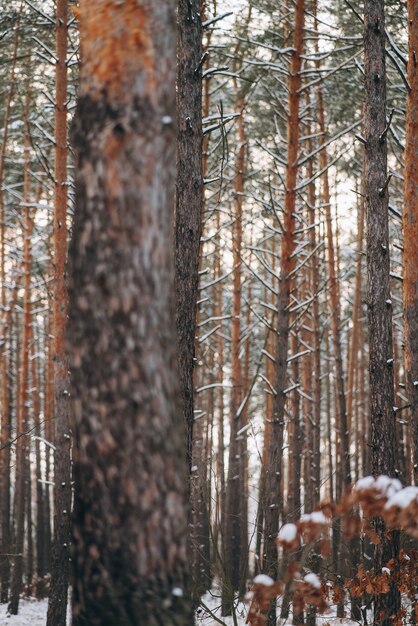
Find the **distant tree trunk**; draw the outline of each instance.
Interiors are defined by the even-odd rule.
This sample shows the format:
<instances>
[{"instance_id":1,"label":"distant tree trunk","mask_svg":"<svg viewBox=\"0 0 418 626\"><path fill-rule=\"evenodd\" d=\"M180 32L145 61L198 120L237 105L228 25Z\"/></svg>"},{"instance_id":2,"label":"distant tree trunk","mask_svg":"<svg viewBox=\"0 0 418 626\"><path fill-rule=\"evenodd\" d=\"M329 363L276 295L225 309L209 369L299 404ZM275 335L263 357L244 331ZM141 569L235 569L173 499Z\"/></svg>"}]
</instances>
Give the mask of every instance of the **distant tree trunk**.
<instances>
[{"instance_id":1,"label":"distant tree trunk","mask_svg":"<svg viewBox=\"0 0 418 626\"><path fill-rule=\"evenodd\" d=\"M218 320L219 329L216 338L216 364L217 374L216 378L217 388L218 439L217 462L217 506L218 510L217 521L217 537L219 534L219 551L221 556L223 553L223 538L222 527L225 511L225 485L224 440L224 391L223 387L224 345L222 317L223 313L223 289L222 282L219 282L216 287L216 295L215 314ZM217 247L215 261L215 279L220 281L222 273L222 257L220 233L220 211L218 210L216 214L216 229L217 233L216 242Z\"/></svg>"},{"instance_id":2,"label":"distant tree trunk","mask_svg":"<svg viewBox=\"0 0 418 626\"><path fill-rule=\"evenodd\" d=\"M408 81L411 89L408 95L407 114L407 125L405 155L405 196L403 222L404 242L403 269L403 285L405 340L405 366L408 389L408 396L411 406L410 417L413 451L414 482L418 485L418 249L417 245L418 237L418 175L417 171L418 149L418 70L417 66L418 44L418 4L413 0L408 0L408 22L409 44Z\"/></svg>"},{"instance_id":3,"label":"distant tree trunk","mask_svg":"<svg viewBox=\"0 0 418 626\"><path fill-rule=\"evenodd\" d=\"M200 0L178 0L178 40L177 53L178 57L177 84L178 128L177 155L177 197L175 224L175 266L176 312L179 371L183 396L185 422L188 435L188 452L190 463L192 456L192 432L194 415L193 386L194 351L196 328L196 311L198 295L198 274L201 233L201 213L203 197L202 150L203 135L202 130L202 27L200 13Z\"/></svg>"},{"instance_id":4,"label":"distant tree trunk","mask_svg":"<svg viewBox=\"0 0 418 626\"><path fill-rule=\"evenodd\" d=\"M238 140L234 184L234 207L232 232L233 274L233 281L231 335L231 379L230 434L229 457L226 490L226 507L224 525L224 560L225 576L222 593L222 615L230 615L234 598L233 592L240 589L241 576L245 575L244 568L246 548L241 545L241 515L245 516L247 511L241 509L242 501L240 494L244 487L243 464L241 440L238 434L242 424L240 406L243 398L242 379L242 369L240 356L241 334L242 274L241 268L242 238L243 231L242 220L243 195L244 191L244 174L246 147L246 139L244 125L244 99L237 93L236 109L239 114L237 121L237 136Z\"/></svg>"},{"instance_id":5,"label":"distant tree trunk","mask_svg":"<svg viewBox=\"0 0 418 626\"><path fill-rule=\"evenodd\" d=\"M256 555L255 572L260 573L263 569L263 531L265 515L266 498L265 495L266 470L268 459L268 453L270 445L271 427L271 422L269 416L272 416L273 406L273 395L271 387L273 387L275 365L273 360L274 348L274 335L273 328L267 327L266 332L266 349L268 354L265 357L265 375L268 385L266 389L264 405L266 418L264 425L264 434L259 483L257 512L256 523ZM270 297L272 306L274 306L274 294L269 294L266 288L265 293L266 303ZM274 272L275 267L274 260L273 256L271 266ZM272 245L272 252L274 256L275 251L274 239ZM274 327L275 319L271 326Z\"/></svg>"},{"instance_id":6,"label":"distant tree trunk","mask_svg":"<svg viewBox=\"0 0 418 626\"><path fill-rule=\"evenodd\" d=\"M45 514L45 508L44 487L42 479L42 470L41 447L41 425L40 384L36 354L36 341L32 340L31 367L32 399L33 407L35 442L35 465L36 487L36 597L40 599L44 597L45 593L45 584L44 579L46 574L45 557L45 527L46 523Z\"/></svg>"},{"instance_id":7,"label":"distant tree trunk","mask_svg":"<svg viewBox=\"0 0 418 626\"><path fill-rule=\"evenodd\" d=\"M305 0L296 0L293 38L293 50L291 63L289 85L289 108L287 138L288 142L286 173L286 187L284 205L283 232L281 254L281 269L277 307L276 373L275 384L276 394L273 401L273 410L266 476L266 496L264 542L264 552L265 556L263 568L265 573L276 579L278 572L278 557L276 541L278 529L281 498L282 454L285 411L285 393L287 377L287 360L289 337L289 308L291 288L291 273L295 266L294 252L295 248L295 235L296 187L298 168L299 134L299 119L301 74L300 76L303 48L304 14ZM269 626L275 624L276 616L274 606L269 615Z\"/></svg>"},{"instance_id":8,"label":"distant tree trunk","mask_svg":"<svg viewBox=\"0 0 418 626\"><path fill-rule=\"evenodd\" d=\"M28 124L30 95L27 91L25 108L24 169L23 198L24 202L23 255L24 292L23 313L23 333L21 345L21 354L19 384L17 400L17 429L16 464L15 495L14 511L16 521L14 547L14 561L11 581L10 600L8 610L13 616L18 614L20 596L22 589L24 538L25 506L27 488L26 486L28 465L27 460L27 440L23 433L28 429L28 413L29 361L31 330L31 241L33 227L30 204L30 141Z\"/></svg>"},{"instance_id":9,"label":"distant tree trunk","mask_svg":"<svg viewBox=\"0 0 418 626\"><path fill-rule=\"evenodd\" d=\"M393 357L392 328L392 309L389 280L390 264L388 222L388 197L386 123L385 23L384 0L365 0L364 10L365 80L365 107L364 132L366 141L365 156L365 193L366 201L369 350L370 408L372 459L372 471L374 475L383 474L396 477L395 436ZM399 539L396 532L391 532L388 539L382 519L377 519L376 527L381 543L375 547L374 565L377 572L392 558L397 558ZM396 585L392 582L391 593L375 597L375 623L387 626L391 623L390 617L398 611L400 600Z\"/></svg>"},{"instance_id":10,"label":"distant tree trunk","mask_svg":"<svg viewBox=\"0 0 418 626\"><path fill-rule=\"evenodd\" d=\"M177 392L172 237L175 179L175 0L144 0L122 3L116 0L83 0L80 7L80 30L82 57L80 97L73 130L76 153L76 207L71 248L69 341L72 348L72 373L76 437L74 467L75 472L73 626L138 626L189 626L192 622L191 604L185 594L187 551L187 463L185 430Z\"/></svg>"},{"instance_id":11,"label":"distant tree trunk","mask_svg":"<svg viewBox=\"0 0 418 626\"><path fill-rule=\"evenodd\" d=\"M54 241L54 291L53 314L54 354L54 415L55 419L54 490L54 536L51 566L51 583L48 607L47 626L66 626L66 617L69 573L70 520L72 495L71 482L71 464L69 411L70 413L68 364L64 343L67 319L67 297L66 272L67 250L67 100L67 76L68 0L58 0L56 7L56 54L58 61L56 65L55 153Z\"/></svg>"},{"instance_id":12,"label":"distant tree trunk","mask_svg":"<svg viewBox=\"0 0 418 626\"><path fill-rule=\"evenodd\" d=\"M2 555L8 554L10 547L10 450L9 442L11 425L10 420L8 384L8 361L6 351L6 328L4 328L3 341L0 345L1 409L0 491L1 531L0 570L0 581L1 587L0 602L5 604L8 600L10 579L10 558ZM3 186L5 171L5 160L8 143L9 127L12 103L15 91L15 76L20 33L20 18L16 25L11 64L8 93L5 104L3 116L3 127L2 142L0 152L0 274L1 304L4 312L7 304L6 275L6 227Z\"/></svg>"},{"instance_id":13,"label":"distant tree trunk","mask_svg":"<svg viewBox=\"0 0 418 626\"><path fill-rule=\"evenodd\" d=\"M53 359L53 338L51 334L52 318L52 304L49 299L49 313L46 327L47 331L45 349L46 354L45 375L45 437L50 445L47 445L45 451L45 561L46 573L50 572L51 566L52 540L51 517L51 467L52 446L55 440L54 431L54 422L53 418L54 410Z\"/></svg>"},{"instance_id":14,"label":"distant tree trunk","mask_svg":"<svg viewBox=\"0 0 418 626\"><path fill-rule=\"evenodd\" d=\"M357 252L355 284L353 311L353 323L349 354L348 380L347 387L347 409L348 419L351 424L354 424L353 416L353 412L355 404L356 394L355 375L358 369L359 331L359 327L361 323L362 306L361 302L362 296L363 245L364 233L364 193L359 202L358 217ZM358 465L359 455L356 455L356 462Z\"/></svg>"},{"instance_id":15,"label":"distant tree trunk","mask_svg":"<svg viewBox=\"0 0 418 626\"><path fill-rule=\"evenodd\" d=\"M320 154L320 168L325 171L322 178L323 184L323 199L325 207L326 229L328 252L328 262L329 284L332 341L335 364L336 390L338 403L338 413L340 425L341 467L338 473L342 478L346 491L351 483L350 449L344 380L343 360L340 329L340 321L341 317L338 278L332 223L331 208L331 199L329 183L328 160L327 149L324 145L326 141L326 134L325 117L322 88L318 92L318 110L319 126L321 133L321 143L323 147Z\"/></svg>"}]
</instances>

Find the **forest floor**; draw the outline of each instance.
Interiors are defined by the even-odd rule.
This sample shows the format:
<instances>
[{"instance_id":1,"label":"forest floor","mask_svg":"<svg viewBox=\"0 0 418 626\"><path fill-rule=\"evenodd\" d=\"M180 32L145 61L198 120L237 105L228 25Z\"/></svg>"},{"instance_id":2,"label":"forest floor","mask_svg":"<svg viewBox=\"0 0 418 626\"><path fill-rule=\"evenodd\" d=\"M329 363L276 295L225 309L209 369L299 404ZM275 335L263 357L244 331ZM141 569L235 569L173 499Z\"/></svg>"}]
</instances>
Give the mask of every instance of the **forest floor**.
<instances>
[{"instance_id":1,"label":"forest floor","mask_svg":"<svg viewBox=\"0 0 418 626\"><path fill-rule=\"evenodd\" d=\"M7 605L0 605L0 626L45 626L46 622L48 600L37 601L36 599L28 598L30 599L22 599L20 603L19 615L13 616L7 614ZM214 626L220 623L226 626L234 626L234 621L232 617L223 618L220 614L220 600L219 596L216 592L206 593L202 600L203 604L208 610L202 608L198 610L196 618L196 626ZM359 626L355 623L347 619L339 619L335 617L335 613L332 609L324 615L317 616L317 622L318 626ZM238 626L245 626L248 610L247 605L240 603L237 607L237 622ZM291 624L291 619L286 623ZM71 624L70 618L67 624Z\"/></svg>"},{"instance_id":2,"label":"forest floor","mask_svg":"<svg viewBox=\"0 0 418 626\"><path fill-rule=\"evenodd\" d=\"M19 607L19 614L16 616L12 616L7 613L7 604L0 604L0 622L1 626L45 626L47 613L48 600L46 599L39 601L34 598L26 598L20 600Z\"/></svg>"},{"instance_id":3,"label":"forest floor","mask_svg":"<svg viewBox=\"0 0 418 626\"><path fill-rule=\"evenodd\" d=\"M215 626L222 623L226 626L234 626L234 620L232 616L228 617L221 617L220 606L221 602L219 590L215 589L205 594L202 598L202 607L197 611L196 622L197 626ZM337 606L332 606L322 615L317 614L317 626L358 626L358 623L348 619L337 618L336 614L337 610ZM236 622L238 626L245 626L248 614L248 605L243 603L239 603L236 608ZM277 624L281 626L291 626L292 622L291 615L288 620L277 620ZM281 605L279 600L278 607Z\"/></svg>"}]
</instances>

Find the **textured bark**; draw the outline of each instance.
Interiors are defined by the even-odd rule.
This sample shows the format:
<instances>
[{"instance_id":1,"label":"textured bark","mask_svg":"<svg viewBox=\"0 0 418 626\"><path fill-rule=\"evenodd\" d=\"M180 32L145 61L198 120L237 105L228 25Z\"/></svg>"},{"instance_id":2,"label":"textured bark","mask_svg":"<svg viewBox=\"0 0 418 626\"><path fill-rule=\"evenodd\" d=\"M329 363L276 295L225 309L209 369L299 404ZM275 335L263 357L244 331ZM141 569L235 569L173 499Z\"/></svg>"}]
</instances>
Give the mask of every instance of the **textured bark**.
<instances>
[{"instance_id":1,"label":"textured bark","mask_svg":"<svg viewBox=\"0 0 418 626\"><path fill-rule=\"evenodd\" d=\"M417 65L418 45L418 4L412 0L408 0L408 22L409 44L408 81L411 89L408 95L407 114L407 125L405 151L405 196L403 222L404 245L403 266L403 289L405 336L405 372L407 380L409 401L411 405L410 419L413 448L414 483L418 485L418 249L417 245L418 237L418 69Z\"/></svg>"},{"instance_id":2,"label":"textured bark","mask_svg":"<svg viewBox=\"0 0 418 626\"><path fill-rule=\"evenodd\" d=\"M392 311L389 280L390 271L388 217L386 118L385 20L384 0L365 0L364 12L365 80L365 100L364 133L366 141L365 158L365 185L367 232L368 315L369 339L370 418L371 424L372 469L373 475L384 474L396 476L394 396L392 325ZM398 539L395 532L387 538L383 521L377 519L376 528L380 536L380 543L375 550L374 564L377 572L392 558L396 557L398 550ZM399 609L399 594L392 585L391 593L375 597L375 624L390 625L390 617Z\"/></svg>"},{"instance_id":3,"label":"textured bark","mask_svg":"<svg viewBox=\"0 0 418 626\"><path fill-rule=\"evenodd\" d=\"M45 436L47 441L53 445L55 440L54 425L54 421L53 417L54 411L54 395L53 372L53 337L50 331L52 323L52 303L50 303L49 309L50 313L48 317L45 351L47 356L45 367ZM52 539L51 516L51 487L49 483L51 482L51 464L52 450L50 446L46 446L45 451L45 563L46 571L50 573L52 554Z\"/></svg>"},{"instance_id":4,"label":"textured bark","mask_svg":"<svg viewBox=\"0 0 418 626\"><path fill-rule=\"evenodd\" d=\"M362 283L364 224L364 193L360 200L358 216L357 253L353 312L352 333L350 345L347 390L347 412L349 423L352 424L353 414L355 410L355 399L357 402L357 389L355 383L355 376L359 368L358 360L359 340L359 327L361 323L362 307ZM358 467L359 453L356 456L356 467Z\"/></svg>"},{"instance_id":5,"label":"textured bark","mask_svg":"<svg viewBox=\"0 0 418 626\"><path fill-rule=\"evenodd\" d=\"M178 0L178 42L177 51L178 59L177 82L178 131L177 154L177 197L175 223L175 277L176 299L176 318L178 342L178 364L183 396L184 415L188 436L188 454L191 463L192 447L192 434L194 414L193 387L193 373L195 352L196 312L198 293L198 274L201 231L201 213L203 200L202 145L202 83L201 79L202 37L202 29L200 13L200 0Z\"/></svg>"},{"instance_id":6,"label":"textured bark","mask_svg":"<svg viewBox=\"0 0 418 626\"><path fill-rule=\"evenodd\" d=\"M246 565L245 560L246 547L241 545L241 516L246 517L246 509L241 509L242 501L241 496L244 486L242 438L237 434L242 426L242 412L240 408L243 397L242 367L240 358L241 336L241 313L242 291L241 261L243 229L242 222L243 197L244 189L244 175L246 148L246 140L243 117L244 113L244 101L241 95L237 91L236 110L239 115L237 119L237 134L238 144L236 160L234 183L234 206L232 234L233 260L233 280L231 338L231 387L230 420L230 434L229 457L226 490L226 507L224 525L224 559L225 577L222 594L222 615L229 615L232 609L231 604L234 598L232 592L240 589L242 579L245 575Z\"/></svg>"},{"instance_id":7,"label":"textured bark","mask_svg":"<svg viewBox=\"0 0 418 626\"><path fill-rule=\"evenodd\" d=\"M17 399L17 437L21 435L28 429L28 414L29 360L31 329L31 240L33 228L33 221L29 205L30 193L30 143L28 123L30 94L27 92L25 107L24 169L23 197L24 203L24 229L23 256L24 290L23 313L23 333L21 345L21 353L18 394ZM25 504L27 488L26 483L28 479L27 470L28 470L26 437L20 437L16 449L16 473L14 510L16 523L14 539L14 560L11 580L10 599L8 610L13 616L18 614L20 596L22 589L24 538Z\"/></svg>"},{"instance_id":8,"label":"textured bark","mask_svg":"<svg viewBox=\"0 0 418 626\"><path fill-rule=\"evenodd\" d=\"M223 556L223 538L222 527L225 511L225 485L224 440L224 400L223 377L224 355L224 340L222 332L223 328L222 322L223 304L223 286L221 280L216 287L216 296L215 315L218 320L219 329L216 338L216 351L217 355L216 362L217 374L216 378L217 388L218 439L217 462L217 508L218 512L216 517L217 521L217 537L219 534L219 552ZM216 224L217 236L216 241L217 249L215 261L215 280L220 279L222 274L222 258L220 234L220 211L216 212Z\"/></svg>"},{"instance_id":9,"label":"textured bark","mask_svg":"<svg viewBox=\"0 0 418 626\"><path fill-rule=\"evenodd\" d=\"M293 35L293 48L289 84L289 111L287 136L288 140L286 174L286 189L284 203L283 232L281 254L281 270L277 306L278 312L277 319L276 362L275 384L276 394L274 398L270 440L266 470L266 496L264 542L264 561L263 568L265 573L276 579L278 572L278 558L276 540L278 532L279 516L281 504L281 485L283 437L286 399L285 394L287 375L287 361L289 337L289 308L291 289L291 273L295 266L295 233L296 187L298 167L300 90L301 82L301 56L303 52L304 0L297 0L295 11L295 23ZM275 624L275 608L269 613L269 624Z\"/></svg>"},{"instance_id":10,"label":"textured bark","mask_svg":"<svg viewBox=\"0 0 418 626\"><path fill-rule=\"evenodd\" d=\"M7 381L8 375L8 361L6 351L6 324L2 329L2 340L0 345L1 411L0 417L1 433L0 470L1 552L5 555L10 551L10 449L9 445L11 425L10 420L8 385ZM20 19L16 25L11 64L9 83L9 88L4 110L2 142L0 152L0 282L2 311L6 311L7 302L6 278L6 225L4 205L3 187L5 168L5 158L8 144L9 126L12 103L15 91L15 76L20 34ZM0 603L6 603L8 599L10 578L10 558L0 555L0 582L1 586Z\"/></svg>"},{"instance_id":11,"label":"textured bark","mask_svg":"<svg viewBox=\"0 0 418 626\"><path fill-rule=\"evenodd\" d=\"M319 302L320 279L319 274L319 261L317 247L317 227L315 221L317 212L316 207L316 187L314 181L308 187L308 208L309 236L309 253L313 255L310 264L309 273L305 278L305 285L309 285L310 294L313 299L312 308L312 339L305 333L305 340L313 349L314 354L304 357L304 366L305 392L312 397L312 402L305 400L306 410L310 412L307 425L310 435L310 468L309 483L312 483L312 500L310 509L314 510L319 502L320 498L321 466L321 455L320 451L321 439L321 332ZM310 160L307 167L307 176L311 179L314 174L314 162ZM313 141L308 140L309 152L313 150ZM314 14L316 15L316 1L313 5ZM311 130L309 125L307 134L311 134Z\"/></svg>"},{"instance_id":12,"label":"textured bark","mask_svg":"<svg viewBox=\"0 0 418 626\"><path fill-rule=\"evenodd\" d=\"M58 60L56 67L55 151L54 235L54 291L53 314L54 354L54 415L55 419L54 488L54 536L51 565L51 583L48 607L47 626L66 626L66 617L69 573L70 517L72 493L71 487L70 416L68 363L64 344L67 319L67 290L66 279L67 243L67 129L67 67L66 63L68 31L68 0L58 0L56 7L56 55Z\"/></svg>"},{"instance_id":13,"label":"textured bark","mask_svg":"<svg viewBox=\"0 0 418 626\"><path fill-rule=\"evenodd\" d=\"M82 58L81 91L73 132L76 151L76 207L71 248L69 341L72 348L72 372L76 442L74 466L75 476L73 626L191 625L191 608L185 593L187 510L187 470L185 431L177 392L172 237L175 172L175 1L149 1L83 0L80 9L80 27Z\"/></svg>"},{"instance_id":14,"label":"textured bark","mask_svg":"<svg viewBox=\"0 0 418 626\"><path fill-rule=\"evenodd\" d=\"M259 574L263 569L263 531L265 515L266 498L265 493L266 470L268 459L268 453L270 445L271 427L271 422L268 417L272 415L273 407L273 395L271 390L268 386L266 389L264 406L266 418L264 426L264 431L263 446L261 462L256 523L256 548L255 552L256 556L255 571ZM274 352L274 336L272 328L267 328L266 349L269 356L265 355L265 375L268 382L273 386L275 365L272 359ZM273 239L272 246L272 261L271 266L274 272L275 266L275 248ZM265 289L265 300L267 303L270 296L272 306L274 306L273 298L273 294ZM274 320L272 326L274 326Z\"/></svg>"},{"instance_id":15,"label":"textured bark","mask_svg":"<svg viewBox=\"0 0 418 626\"><path fill-rule=\"evenodd\" d=\"M32 398L35 440L35 466L36 488L36 598L44 598L45 590L44 578L46 574L45 553L45 527L46 523L45 514L45 506L44 489L42 472L41 449L40 439L42 435L41 420L40 386L36 348L37 344L33 339L31 349L31 376Z\"/></svg>"},{"instance_id":16,"label":"textured bark","mask_svg":"<svg viewBox=\"0 0 418 626\"><path fill-rule=\"evenodd\" d=\"M242 439L237 435L242 425L242 414L239 410L243 397L241 361L240 357L241 337L241 291L242 287L241 266L242 232L242 213L244 186L244 175L246 144L244 124L244 101L238 93L236 107L239 116L237 120L237 132L238 146L236 160L234 187L235 195L232 234L232 252L234 268L233 279L231 338L231 402L229 458L226 491L226 513L224 546L226 583L223 588L223 615L229 615L231 610L230 602L234 599L230 592L239 590L243 568L245 547L241 545L241 515L245 515L241 508L242 503L240 495L244 487L242 448Z\"/></svg>"},{"instance_id":17,"label":"textured bark","mask_svg":"<svg viewBox=\"0 0 418 626\"><path fill-rule=\"evenodd\" d=\"M345 394L343 362L340 328L341 319L339 290L336 267L336 258L332 225L331 206L331 199L329 183L328 160L327 148L323 146L320 156L320 168L324 171L323 180L323 199L325 207L326 231L327 240L328 258L329 291L333 350L335 363L335 374L340 434L340 445L341 449L340 468L336 475L341 477L341 481L347 490L351 482L350 453L350 447ZM322 89L318 90L318 117L322 146L326 141L325 116Z\"/></svg>"}]
</instances>

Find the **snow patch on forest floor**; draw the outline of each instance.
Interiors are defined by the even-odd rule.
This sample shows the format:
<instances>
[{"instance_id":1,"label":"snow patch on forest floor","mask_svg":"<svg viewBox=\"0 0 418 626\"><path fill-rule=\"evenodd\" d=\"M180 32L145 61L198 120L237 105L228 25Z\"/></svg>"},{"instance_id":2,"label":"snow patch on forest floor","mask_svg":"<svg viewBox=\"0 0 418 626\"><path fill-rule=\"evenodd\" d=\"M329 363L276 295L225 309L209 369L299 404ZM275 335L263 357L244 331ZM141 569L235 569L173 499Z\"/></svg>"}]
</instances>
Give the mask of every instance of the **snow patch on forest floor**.
<instances>
[{"instance_id":1,"label":"snow patch on forest floor","mask_svg":"<svg viewBox=\"0 0 418 626\"><path fill-rule=\"evenodd\" d=\"M19 613L16 617L7 613L7 604L0 604L0 626L45 626L47 614L48 600L46 599L39 601L34 598L26 598L20 600L19 607ZM68 615L67 620L67 624L70 625L71 621Z\"/></svg>"},{"instance_id":2,"label":"snow patch on forest floor","mask_svg":"<svg viewBox=\"0 0 418 626\"><path fill-rule=\"evenodd\" d=\"M234 626L233 616L227 617L221 617L221 599L219 589L215 589L206 593L202 598L202 605L197 612L196 622L197 626L215 626L223 623L226 626ZM322 615L317 614L317 626L358 626L358 623L348 619L343 619L336 616L337 607L332 607ZM242 603L238 603L236 607L236 613L238 626L245 626L249 608L248 604ZM291 615L288 620L277 619L278 626L291 626L292 622ZM280 598L278 604L278 615L280 612Z\"/></svg>"},{"instance_id":3,"label":"snow patch on forest floor","mask_svg":"<svg viewBox=\"0 0 418 626\"><path fill-rule=\"evenodd\" d=\"M0 605L0 626L45 626L47 613L48 599L38 601L32 598L20 600L19 615L13 617L7 613L7 605ZM196 626L214 626L220 623L226 626L234 626L234 621L232 617L221 617L221 600L219 590L214 590L205 594L202 599L202 605L198 610L196 616ZM336 612L333 607L323 615L317 615L317 626L358 626L358 624L348 619L341 619L336 617ZM236 610L238 626L245 626L249 606L243 603L238 603ZM278 624L291 626L291 618L285 622L282 620L278 620ZM67 625L71 624L71 618L67 617ZM215 620L214 615L219 620ZM207 609L203 608L203 604Z\"/></svg>"}]
</instances>

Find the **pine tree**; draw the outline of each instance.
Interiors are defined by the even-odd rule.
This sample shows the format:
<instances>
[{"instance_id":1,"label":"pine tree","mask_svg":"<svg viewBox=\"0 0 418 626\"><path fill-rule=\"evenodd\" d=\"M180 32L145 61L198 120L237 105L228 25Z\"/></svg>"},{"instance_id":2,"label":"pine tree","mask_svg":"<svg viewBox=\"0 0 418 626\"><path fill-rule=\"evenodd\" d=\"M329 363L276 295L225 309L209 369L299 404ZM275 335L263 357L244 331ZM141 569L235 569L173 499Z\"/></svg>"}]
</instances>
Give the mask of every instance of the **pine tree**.
<instances>
[{"instance_id":1,"label":"pine tree","mask_svg":"<svg viewBox=\"0 0 418 626\"><path fill-rule=\"evenodd\" d=\"M76 206L71 250L69 323L76 437L74 460L75 480L73 626L102 625L189 625L193 620L186 592L187 471L185 431L177 396L175 327L174 322L172 238L175 168L175 2L164 0L119 3L115 0L84 0L79 7L82 59L80 96L73 131L76 154Z\"/></svg>"}]
</instances>

